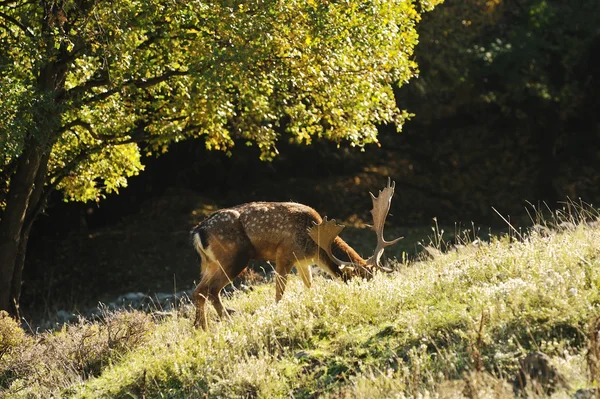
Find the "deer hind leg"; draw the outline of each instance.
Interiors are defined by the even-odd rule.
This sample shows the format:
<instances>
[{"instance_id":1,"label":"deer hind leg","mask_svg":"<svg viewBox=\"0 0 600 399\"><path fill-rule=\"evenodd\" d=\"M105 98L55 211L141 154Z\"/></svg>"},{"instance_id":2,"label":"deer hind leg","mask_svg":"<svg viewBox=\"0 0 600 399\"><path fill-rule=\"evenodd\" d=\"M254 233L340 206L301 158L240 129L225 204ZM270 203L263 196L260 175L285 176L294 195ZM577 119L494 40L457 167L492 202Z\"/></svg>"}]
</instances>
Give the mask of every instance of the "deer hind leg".
<instances>
[{"instance_id":1,"label":"deer hind leg","mask_svg":"<svg viewBox=\"0 0 600 399\"><path fill-rule=\"evenodd\" d=\"M194 291L194 301L196 305L196 312L195 327L207 328L206 313L206 298L212 303L220 319L228 315L221 301L220 294L221 290L234 279L237 275L228 276L225 270L229 268L222 267L218 264L214 265L204 274L202 279Z\"/></svg>"},{"instance_id":2,"label":"deer hind leg","mask_svg":"<svg viewBox=\"0 0 600 399\"><path fill-rule=\"evenodd\" d=\"M252 248L248 246L238 248L237 254L224 264L218 261L210 261L203 273L202 280L195 289L193 298L196 305L196 312L195 327L207 328L207 324L205 312L205 303L207 298L212 303L220 319L234 312L230 310L225 309L221 301L220 294L221 290L235 279L246 267L252 256Z\"/></svg>"},{"instance_id":3,"label":"deer hind leg","mask_svg":"<svg viewBox=\"0 0 600 399\"><path fill-rule=\"evenodd\" d=\"M206 311L206 299L208 299L214 306L219 318L223 318L226 314L219 295L221 290L231 281L230 278L218 264L211 264L203 274L203 278L196 288L193 295L194 302L196 306L196 318L194 324L195 327L207 328ZM235 276L230 277L235 279Z\"/></svg>"},{"instance_id":4,"label":"deer hind leg","mask_svg":"<svg viewBox=\"0 0 600 399\"><path fill-rule=\"evenodd\" d=\"M196 287L193 294L192 299L194 304L196 308L196 312L194 324L196 328L200 327L205 330L207 329L206 312L206 299L208 295L209 288L208 281L210 279L210 275L204 273L202 278L200 282Z\"/></svg>"},{"instance_id":5,"label":"deer hind leg","mask_svg":"<svg viewBox=\"0 0 600 399\"><path fill-rule=\"evenodd\" d=\"M215 308L220 319L229 316L233 311L229 309L225 309L221 300L221 290L234 279L238 275L232 276L228 276L225 270L221 269L216 273L214 274L208 292L208 298Z\"/></svg>"}]
</instances>

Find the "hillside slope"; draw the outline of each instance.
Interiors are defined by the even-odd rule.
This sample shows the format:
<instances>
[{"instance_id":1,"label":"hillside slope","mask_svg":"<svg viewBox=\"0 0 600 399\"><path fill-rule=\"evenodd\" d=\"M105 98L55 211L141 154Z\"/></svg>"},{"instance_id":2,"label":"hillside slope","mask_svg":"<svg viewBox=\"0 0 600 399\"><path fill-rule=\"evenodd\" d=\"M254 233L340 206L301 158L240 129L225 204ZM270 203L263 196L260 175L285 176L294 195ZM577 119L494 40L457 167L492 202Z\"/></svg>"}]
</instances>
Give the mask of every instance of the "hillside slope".
<instances>
[{"instance_id":1,"label":"hillside slope","mask_svg":"<svg viewBox=\"0 0 600 399\"><path fill-rule=\"evenodd\" d=\"M250 292L235 292L225 305L237 311L229 321L217 322L212 309L209 332L192 329L191 306L183 303L179 311L151 316L135 312L111 314L102 322L82 321L57 333L23 338L0 357L0 391L11 397L135 397L300 397L396 397L426 395L446 397L512 397L520 385L535 397L593 395L592 388L600 383L600 229L592 224L563 224L560 230L537 229L523 239L507 236L464 246L429 260L399 265L392 275L378 275L370 281L353 281L347 284L318 277L312 289L306 291L298 279L292 279L283 301L275 305L273 284L259 284ZM531 353L550 362L542 366L524 366L521 359ZM532 367L544 376L534 381L526 377Z\"/></svg>"}]
</instances>

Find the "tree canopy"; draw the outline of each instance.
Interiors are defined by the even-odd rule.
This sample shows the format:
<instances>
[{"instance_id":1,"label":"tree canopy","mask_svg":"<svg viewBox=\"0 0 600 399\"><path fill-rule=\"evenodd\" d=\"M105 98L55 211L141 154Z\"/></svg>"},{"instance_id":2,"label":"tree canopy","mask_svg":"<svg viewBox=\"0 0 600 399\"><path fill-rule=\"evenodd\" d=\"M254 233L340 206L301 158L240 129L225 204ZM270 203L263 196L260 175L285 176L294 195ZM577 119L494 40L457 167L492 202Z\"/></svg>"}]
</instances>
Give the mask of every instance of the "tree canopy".
<instances>
[{"instance_id":1,"label":"tree canopy","mask_svg":"<svg viewBox=\"0 0 600 399\"><path fill-rule=\"evenodd\" d=\"M316 136L360 146L377 141L377 124L393 122L400 128L407 114L396 108L391 85L408 81L417 71L411 57L417 38L415 27L421 9L431 9L439 0L416 4L405 1L334 2L324 1L176 1L156 0L111 2L85 1L1 2L0 9L2 56L0 96L3 126L0 130L0 166L6 170L22 152L27 135L35 136L40 144L52 147L48 168L49 183L64 189L68 198L79 200L97 199L103 191L111 192L126 184L126 178L142 170L139 142L150 144L144 151L163 151L169 142L202 135L209 149L230 150L238 137L258 146L263 160L277 156L276 142L281 131L289 133L296 141L308 144Z\"/></svg>"},{"instance_id":2,"label":"tree canopy","mask_svg":"<svg viewBox=\"0 0 600 399\"><path fill-rule=\"evenodd\" d=\"M126 185L127 178L142 171L141 154L165 151L169 143L193 137L203 137L208 149L230 151L237 139L258 147L263 160L277 156L276 142L283 133L300 143L310 144L315 136L356 146L377 142L377 124L394 123L399 130L408 113L397 108L392 88L416 75L416 64L411 58L417 39L416 24L422 14L443 0L373 0L369 1L283 0L221 1L179 0L107 1L91 0L0 0L0 199L0 310L17 300L28 231L51 191L57 188L64 191L66 200L95 200Z\"/></svg>"}]
</instances>

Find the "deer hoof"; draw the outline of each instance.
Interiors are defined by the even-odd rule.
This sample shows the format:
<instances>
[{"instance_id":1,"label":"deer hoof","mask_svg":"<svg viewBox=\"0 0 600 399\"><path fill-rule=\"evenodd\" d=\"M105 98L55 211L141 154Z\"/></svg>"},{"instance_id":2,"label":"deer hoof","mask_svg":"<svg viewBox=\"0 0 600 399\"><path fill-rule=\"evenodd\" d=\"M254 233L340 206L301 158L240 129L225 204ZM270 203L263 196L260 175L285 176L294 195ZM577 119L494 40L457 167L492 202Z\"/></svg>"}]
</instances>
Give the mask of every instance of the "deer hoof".
<instances>
[{"instance_id":1,"label":"deer hoof","mask_svg":"<svg viewBox=\"0 0 600 399\"><path fill-rule=\"evenodd\" d=\"M193 326L194 326L195 329L199 329L200 328L204 330L208 329L207 328L207 324L205 320L202 320L197 318L194 322Z\"/></svg>"}]
</instances>

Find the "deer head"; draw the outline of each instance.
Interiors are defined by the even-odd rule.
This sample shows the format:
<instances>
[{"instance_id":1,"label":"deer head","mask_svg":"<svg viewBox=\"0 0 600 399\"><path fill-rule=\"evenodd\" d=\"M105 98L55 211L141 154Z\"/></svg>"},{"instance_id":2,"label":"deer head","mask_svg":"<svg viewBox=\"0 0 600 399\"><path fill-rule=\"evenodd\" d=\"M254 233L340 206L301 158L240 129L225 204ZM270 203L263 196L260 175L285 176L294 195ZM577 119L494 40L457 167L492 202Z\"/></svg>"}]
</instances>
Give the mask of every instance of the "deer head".
<instances>
[{"instance_id":1,"label":"deer head","mask_svg":"<svg viewBox=\"0 0 600 399\"><path fill-rule=\"evenodd\" d=\"M326 216L322 222L318 224L313 222L313 226L308 229L308 234L317 244L321 248L325 251L329 258L350 276L355 275L368 278L373 275L373 269L375 268L388 273L394 270L387 268L381 264L381 259L384 252L385 248L398 242L404 237L397 238L391 241L386 241L383 236L384 225L390 208L391 201L395 188L395 184L389 177L387 185L383 190L380 190L377 197L370 193L373 204L373 208L371 212L373 220L373 225L369 226L375 231L377 238L377 242L376 247L372 256L366 260L364 264L357 264L353 262L342 261L334 255L331 248L335 239L341 232L345 226L336 223L335 219L327 220Z\"/></svg>"}]
</instances>

